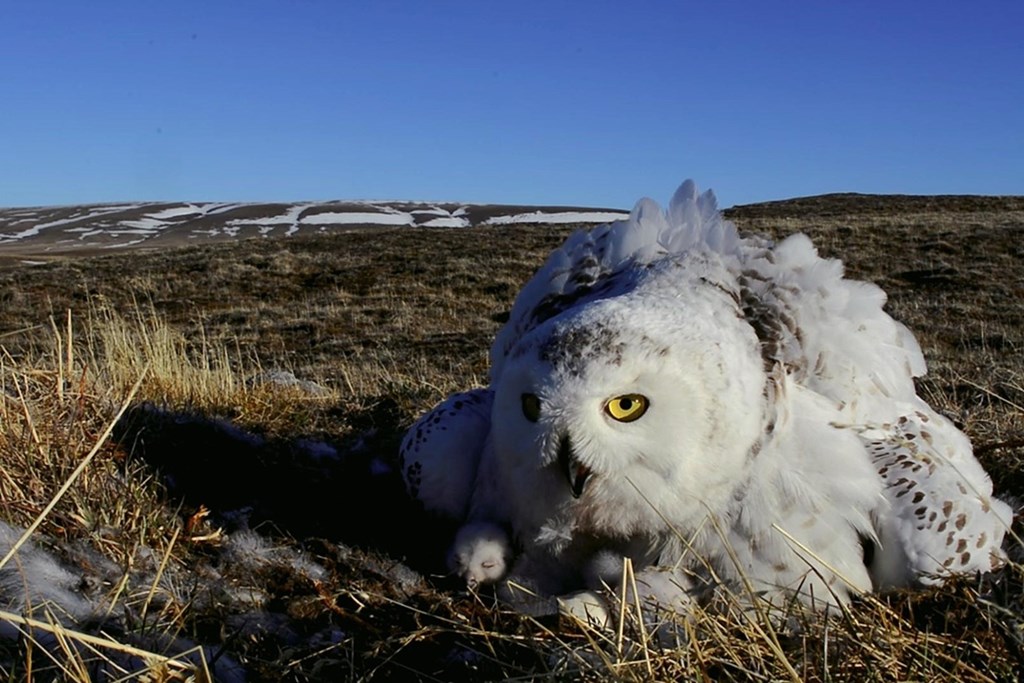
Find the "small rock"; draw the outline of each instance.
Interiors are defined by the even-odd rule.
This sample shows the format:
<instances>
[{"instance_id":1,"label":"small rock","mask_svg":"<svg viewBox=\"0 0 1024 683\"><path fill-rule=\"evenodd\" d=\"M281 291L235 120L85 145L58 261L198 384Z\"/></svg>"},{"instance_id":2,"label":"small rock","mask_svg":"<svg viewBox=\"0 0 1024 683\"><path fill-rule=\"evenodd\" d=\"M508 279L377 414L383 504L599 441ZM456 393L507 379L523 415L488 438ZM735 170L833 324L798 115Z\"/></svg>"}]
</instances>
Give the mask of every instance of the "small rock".
<instances>
[{"instance_id":1,"label":"small rock","mask_svg":"<svg viewBox=\"0 0 1024 683\"><path fill-rule=\"evenodd\" d=\"M271 385L297 389L312 396L327 396L331 394L330 390L314 382L297 378L292 372L281 370L271 370L252 377L248 382L248 386Z\"/></svg>"}]
</instances>

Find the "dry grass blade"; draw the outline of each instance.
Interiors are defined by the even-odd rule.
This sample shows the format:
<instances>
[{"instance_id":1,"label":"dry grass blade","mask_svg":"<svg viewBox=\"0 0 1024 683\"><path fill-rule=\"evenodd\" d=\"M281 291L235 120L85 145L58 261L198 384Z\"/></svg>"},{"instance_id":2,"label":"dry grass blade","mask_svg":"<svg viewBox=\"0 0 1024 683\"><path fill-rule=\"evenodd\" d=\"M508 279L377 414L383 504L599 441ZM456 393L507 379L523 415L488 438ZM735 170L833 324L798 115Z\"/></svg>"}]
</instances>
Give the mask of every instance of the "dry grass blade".
<instances>
[{"instance_id":1,"label":"dry grass blade","mask_svg":"<svg viewBox=\"0 0 1024 683\"><path fill-rule=\"evenodd\" d=\"M0 619L21 626L52 634L56 637L68 641L74 641L103 650L110 650L164 665L183 671L192 671L196 668L192 663L180 660L182 657L192 653L187 651L172 657L133 647L113 640L71 630L62 626L57 622L50 623L12 613L0 609ZM90 677L86 673L83 665L80 676L76 676L75 680L89 681ZM74 652L76 648L64 647L67 651Z\"/></svg>"},{"instance_id":2,"label":"dry grass blade","mask_svg":"<svg viewBox=\"0 0 1024 683\"><path fill-rule=\"evenodd\" d=\"M0 333L0 339L17 337L37 330L44 329L45 325L38 324L36 325L31 325L20 329L16 329L8 332Z\"/></svg>"},{"instance_id":3,"label":"dry grass blade","mask_svg":"<svg viewBox=\"0 0 1024 683\"><path fill-rule=\"evenodd\" d=\"M150 605L158 589L160 581L166 570L168 563L171 559L173 551L180 534L180 528L175 528L162 558L159 566L153 578L149 591L146 596L140 612L143 618L148 614Z\"/></svg>"},{"instance_id":4,"label":"dry grass blade","mask_svg":"<svg viewBox=\"0 0 1024 683\"><path fill-rule=\"evenodd\" d=\"M117 423L131 405L145 377L146 371L144 368L137 381L128 394L115 416L109 423L93 447L78 465L52 498L0 561L0 568L3 568L39 527L54 508L89 465L93 459L110 437Z\"/></svg>"},{"instance_id":5,"label":"dry grass blade","mask_svg":"<svg viewBox=\"0 0 1024 683\"><path fill-rule=\"evenodd\" d=\"M978 384L972 380L966 377L960 376L959 379L963 383L976 389L992 399L1002 402L1014 409L1024 414L1024 407L1016 402L1012 401L984 386Z\"/></svg>"},{"instance_id":6,"label":"dry grass blade","mask_svg":"<svg viewBox=\"0 0 1024 683\"><path fill-rule=\"evenodd\" d=\"M624 558L624 569L623 584L627 586L627 581L633 592L637 629L640 636L640 647L643 653L644 661L649 677L653 677L653 672L651 664L651 654L650 649L651 639L647 631L643 610L643 599L638 587L632 563L628 558ZM627 603L623 602L623 612Z\"/></svg>"}]
</instances>

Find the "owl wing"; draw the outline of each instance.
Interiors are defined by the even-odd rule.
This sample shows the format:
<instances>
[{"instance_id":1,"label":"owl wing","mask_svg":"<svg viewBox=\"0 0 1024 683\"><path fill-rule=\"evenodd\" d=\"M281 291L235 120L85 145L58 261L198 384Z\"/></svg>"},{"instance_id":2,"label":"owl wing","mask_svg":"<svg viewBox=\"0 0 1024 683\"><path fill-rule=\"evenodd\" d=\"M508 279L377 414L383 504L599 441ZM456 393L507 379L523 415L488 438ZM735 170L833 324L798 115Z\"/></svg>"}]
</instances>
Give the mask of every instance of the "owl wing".
<instances>
[{"instance_id":1,"label":"owl wing","mask_svg":"<svg viewBox=\"0 0 1024 683\"><path fill-rule=\"evenodd\" d=\"M865 431L860 435L884 483L884 493L888 506L877 515L880 545L872 563L873 579L878 587L899 586L933 582L933 578L955 573L990 571L1002 562L1001 542L1012 521L1012 511L1007 504L993 497L991 481L973 455L967 438L944 418L929 411L920 410L900 417L892 423Z\"/></svg>"},{"instance_id":2,"label":"owl wing","mask_svg":"<svg viewBox=\"0 0 1024 683\"><path fill-rule=\"evenodd\" d=\"M426 510L460 521L465 519L480 461L490 430L493 393L486 389L475 389L470 391L453 394L418 419L405 434L399 454L401 472L409 495L422 503Z\"/></svg>"},{"instance_id":3,"label":"owl wing","mask_svg":"<svg viewBox=\"0 0 1024 683\"><path fill-rule=\"evenodd\" d=\"M926 407L917 397L913 379L927 372L921 349L908 329L885 313L886 294L874 284L845 278L841 261L819 257L808 236L798 233L785 239L769 251L750 254L743 262L739 276L745 312L761 338L766 362L781 364L794 381L838 403L851 422L881 422L893 419L893 402Z\"/></svg>"},{"instance_id":4,"label":"owl wing","mask_svg":"<svg viewBox=\"0 0 1024 683\"><path fill-rule=\"evenodd\" d=\"M512 308L509 320L498 333L491 350L491 381L500 375L505 357L518 340L541 323L571 308L596 300L618 296L636 287L644 266L669 254L682 253L699 243L724 253L736 252L740 243L735 226L720 215L713 192L698 193L694 182L688 179L676 192L666 213L651 199L640 199L627 219L576 232L559 248L554 251L545 263L521 290Z\"/></svg>"},{"instance_id":5,"label":"owl wing","mask_svg":"<svg viewBox=\"0 0 1024 683\"><path fill-rule=\"evenodd\" d=\"M872 581L878 586L900 586L929 580L926 576L991 569L1012 516L1009 506L992 497L992 483L973 455L969 439L917 396L914 378L926 374L925 358L911 331L884 312L886 294L874 284L845 279L841 262L820 257L806 235L792 235L767 252L742 259L740 278L745 314L760 337L766 363L783 367L789 379L835 403L846 426L858 431L868 456L883 480L883 503L873 511L880 543L872 564Z\"/></svg>"}]
</instances>

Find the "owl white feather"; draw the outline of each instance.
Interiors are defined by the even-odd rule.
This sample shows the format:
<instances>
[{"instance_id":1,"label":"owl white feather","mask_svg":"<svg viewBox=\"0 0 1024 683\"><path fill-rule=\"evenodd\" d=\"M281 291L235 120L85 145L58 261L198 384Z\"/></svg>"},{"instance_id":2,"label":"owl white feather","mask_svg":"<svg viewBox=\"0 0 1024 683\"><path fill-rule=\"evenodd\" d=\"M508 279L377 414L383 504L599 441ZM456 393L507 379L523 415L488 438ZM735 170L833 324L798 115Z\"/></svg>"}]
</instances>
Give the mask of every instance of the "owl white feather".
<instances>
[{"instance_id":1,"label":"owl white feather","mask_svg":"<svg viewBox=\"0 0 1024 683\"><path fill-rule=\"evenodd\" d=\"M511 575L553 596L590 587L611 555L630 558L635 569L651 568L736 587L745 586L771 601L797 595L810 604L835 604L861 592L936 580L952 572L987 571L1000 561L1002 540L1011 520L1011 508L993 497L991 482L974 457L967 437L918 397L912 379L925 373L924 357L910 331L884 313L885 294L875 285L845 279L840 261L820 258L806 235L794 235L776 244L761 238L744 238L719 214L714 196L686 181L663 212L651 199L640 200L629 219L573 234L523 288L491 349L490 387L451 397L411 427L402 448L403 471L411 494L431 510L474 525L460 537L453 569L466 576L491 578L478 564L515 555ZM476 556L473 528L484 529ZM694 583L672 580L684 593Z\"/></svg>"}]
</instances>

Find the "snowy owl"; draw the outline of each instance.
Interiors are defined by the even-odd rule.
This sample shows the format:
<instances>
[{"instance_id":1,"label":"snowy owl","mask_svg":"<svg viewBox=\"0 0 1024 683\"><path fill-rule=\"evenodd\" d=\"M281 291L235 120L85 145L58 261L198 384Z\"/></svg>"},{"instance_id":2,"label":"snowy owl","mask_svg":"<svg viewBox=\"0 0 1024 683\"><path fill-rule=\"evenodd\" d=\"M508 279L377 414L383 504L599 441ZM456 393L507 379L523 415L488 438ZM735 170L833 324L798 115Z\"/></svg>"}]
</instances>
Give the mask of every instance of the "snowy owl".
<instances>
[{"instance_id":1,"label":"snowy owl","mask_svg":"<svg viewBox=\"0 0 1024 683\"><path fill-rule=\"evenodd\" d=\"M661 600L680 603L700 585L744 586L774 602L796 595L809 604L838 604L861 592L937 581L952 573L990 570L1000 562L1002 539L1011 521L1011 509L992 495L992 486L963 433L916 395L913 378L925 373L925 358L910 331L884 313L885 294L873 284L845 279L840 261L820 258L808 237L799 233L779 242L741 235L720 216L712 192L702 194L687 180L664 211L650 199L640 200L628 219L573 234L524 286L491 349L489 386L451 396L411 426L399 455L409 493L430 510L466 524L449 555L452 569L471 583L493 581L505 574L551 596L614 582L623 557L648 576ZM665 597L665 569L681 594Z\"/></svg>"}]
</instances>

